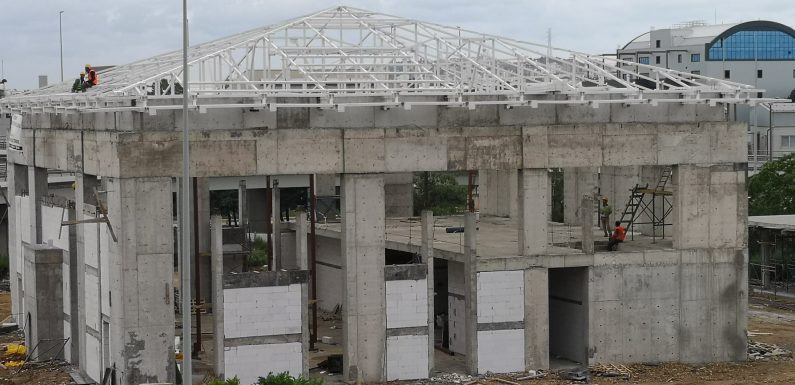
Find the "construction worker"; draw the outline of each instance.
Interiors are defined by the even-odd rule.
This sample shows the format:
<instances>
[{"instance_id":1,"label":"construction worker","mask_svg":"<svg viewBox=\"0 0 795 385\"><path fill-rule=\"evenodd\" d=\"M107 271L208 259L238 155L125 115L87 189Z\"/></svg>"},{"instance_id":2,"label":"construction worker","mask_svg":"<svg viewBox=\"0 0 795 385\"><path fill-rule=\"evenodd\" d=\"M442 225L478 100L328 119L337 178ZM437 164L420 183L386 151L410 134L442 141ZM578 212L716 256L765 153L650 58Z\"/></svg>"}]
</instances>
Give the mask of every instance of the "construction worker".
<instances>
[{"instance_id":1,"label":"construction worker","mask_svg":"<svg viewBox=\"0 0 795 385\"><path fill-rule=\"evenodd\" d=\"M96 72L91 66L90 64L86 64L85 67L85 73L87 77L85 82L86 88L89 88L99 84L99 78Z\"/></svg>"},{"instance_id":2,"label":"construction worker","mask_svg":"<svg viewBox=\"0 0 795 385\"><path fill-rule=\"evenodd\" d=\"M600 209L600 213L601 223L605 237L610 237L609 218L612 213L612 207L608 204L608 200L605 196L602 200L602 208Z\"/></svg>"},{"instance_id":3,"label":"construction worker","mask_svg":"<svg viewBox=\"0 0 795 385\"><path fill-rule=\"evenodd\" d=\"M79 79L76 79L70 91L74 93L79 92L85 92L85 82L86 84L85 76L85 72L81 72L80 75Z\"/></svg>"},{"instance_id":4,"label":"construction worker","mask_svg":"<svg viewBox=\"0 0 795 385\"><path fill-rule=\"evenodd\" d=\"M610 239L607 246L608 251L614 251L614 247L618 244L623 242L625 238L626 232L625 228L622 226L620 221L615 221L615 228L613 234Z\"/></svg>"}]
</instances>

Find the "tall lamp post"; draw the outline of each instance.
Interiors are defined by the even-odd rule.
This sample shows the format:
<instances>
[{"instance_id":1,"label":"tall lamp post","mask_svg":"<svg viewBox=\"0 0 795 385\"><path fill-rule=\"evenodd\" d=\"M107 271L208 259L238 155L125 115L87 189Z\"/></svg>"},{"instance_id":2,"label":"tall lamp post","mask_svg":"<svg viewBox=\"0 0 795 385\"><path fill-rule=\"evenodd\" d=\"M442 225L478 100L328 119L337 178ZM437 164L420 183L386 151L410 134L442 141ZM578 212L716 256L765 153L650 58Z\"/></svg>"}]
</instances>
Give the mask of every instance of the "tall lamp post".
<instances>
[{"instance_id":1,"label":"tall lamp post","mask_svg":"<svg viewBox=\"0 0 795 385\"><path fill-rule=\"evenodd\" d=\"M181 268L182 283L181 287L182 297L182 325L183 337L182 346L183 358L182 375L183 385L192 385L192 365L191 348L192 344L191 309L191 259L190 255L191 245L191 203L190 170L188 109L189 87L188 47L189 43L187 11L187 0L183 0L183 72L182 76L183 98L182 159L183 164L181 185L182 195L181 203L182 203L179 227L182 237L180 250L182 263ZM196 333L202 333L199 329Z\"/></svg>"},{"instance_id":2,"label":"tall lamp post","mask_svg":"<svg viewBox=\"0 0 795 385\"><path fill-rule=\"evenodd\" d=\"M64 82L63 59L63 50L62 29L62 15L65 11L59 11L59 30L60 52L60 68L61 82Z\"/></svg>"}]
</instances>

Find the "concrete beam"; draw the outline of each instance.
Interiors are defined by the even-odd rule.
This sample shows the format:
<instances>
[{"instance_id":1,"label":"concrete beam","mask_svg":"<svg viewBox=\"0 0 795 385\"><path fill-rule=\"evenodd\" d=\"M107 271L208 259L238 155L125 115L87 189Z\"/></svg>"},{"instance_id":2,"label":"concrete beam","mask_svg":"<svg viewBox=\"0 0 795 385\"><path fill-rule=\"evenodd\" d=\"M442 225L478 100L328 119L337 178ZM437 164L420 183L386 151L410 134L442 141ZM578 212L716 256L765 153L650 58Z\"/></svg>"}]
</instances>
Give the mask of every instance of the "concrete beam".
<instances>
[{"instance_id":1,"label":"concrete beam","mask_svg":"<svg viewBox=\"0 0 795 385\"><path fill-rule=\"evenodd\" d=\"M389 128L376 124L368 128L352 128L348 126L328 126L269 130L255 129L225 129L216 124L201 131L194 131L191 138L192 166L198 177L259 175L361 173L394 173L424 171L513 170L522 168L623 166L716 163L740 163L746 161L745 135L747 123L719 121L705 122L699 119L683 122L664 116L656 116L648 122L632 122L612 123L603 115L604 120L590 118L580 124L502 124L496 121L489 125L441 125ZM180 135L176 132L148 130L132 132L94 131L88 125L84 132L43 128L23 128L23 143L32 147L36 143L35 166L118 177L179 176ZM33 165L33 156L14 156L13 161ZM419 116L419 110L405 112Z\"/></svg>"},{"instance_id":2,"label":"concrete beam","mask_svg":"<svg viewBox=\"0 0 795 385\"><path fill-rule=\"evenodd\" d=\"M343 301L344 378L349 381L380 382L385 380L385 369L386 313L384 272L385 258L385 238L384 179L382 175L370 174L343 174L342 179L342 231L341 238L342 268L344 272Z\"/></svg>"}]
</instances>

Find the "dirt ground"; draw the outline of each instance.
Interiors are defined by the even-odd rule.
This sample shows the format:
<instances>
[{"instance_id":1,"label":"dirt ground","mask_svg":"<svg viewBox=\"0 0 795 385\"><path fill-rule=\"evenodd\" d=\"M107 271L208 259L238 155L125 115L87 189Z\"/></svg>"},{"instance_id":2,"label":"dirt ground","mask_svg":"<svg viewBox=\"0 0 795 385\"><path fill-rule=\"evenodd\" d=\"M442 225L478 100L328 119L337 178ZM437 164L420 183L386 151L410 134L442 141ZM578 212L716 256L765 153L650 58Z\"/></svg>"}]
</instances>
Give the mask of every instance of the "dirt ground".
<instances>
[{"instance_id":1,"label":"dirt ground","mask_svg":"<svg viewBox=\"0 0 795 385\"><path fill-rule=\"evenodd\" d=\"M625 366L631 371L631 377L627 379L593 377L591 384L624 384L657 385L669 384L690 385L702 384L717 385L772 384L795 384L795 361L790 358L773 361L752 361L740 363L725 363L701 365L669 364L654 365L634 364ZM773 299L769 297L752 296L749 306L749 332L753 341L776 345L795 352L795 300ZM0 369L0 385L60 385L73 384L69 374L69 366L47 366L26 368L21 371L5 369ZM589 383L562 379L559 373L548 373L545 378L519 381L508 376L502 376L503 381L487 378L478 379L477 384L484 385L510 385L514 383L524 385L556 385ZM4 319L10 314L10 300L8 292L0 292L0 319ZM0 343L4 343L22 340L22 333L0 335ZM435 381L421 381L425 384L434 384L455 383L439 379ZM458 381L460 385L476 379Z\"/></svg>"}]
</instances>

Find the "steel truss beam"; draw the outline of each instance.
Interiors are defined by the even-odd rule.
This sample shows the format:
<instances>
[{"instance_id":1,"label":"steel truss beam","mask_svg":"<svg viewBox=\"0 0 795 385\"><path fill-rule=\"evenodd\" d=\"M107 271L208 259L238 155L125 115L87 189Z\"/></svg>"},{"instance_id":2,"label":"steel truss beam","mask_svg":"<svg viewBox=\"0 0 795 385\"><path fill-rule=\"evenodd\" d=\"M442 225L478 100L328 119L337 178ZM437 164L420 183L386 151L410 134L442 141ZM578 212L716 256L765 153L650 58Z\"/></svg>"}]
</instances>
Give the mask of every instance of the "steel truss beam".
<instances>
[{"instance_id":1,"label":"steel truss beam","mask_svg":"<svg viewBox=\"0 0 795 385\"><path fill-rule=\"evenodd\" d=\"M437 105L474 108L480 104L536 107L544 103L600 105L614 103L754 104L778 100L758 97L759 89L733 82L625 61L612 57L598 56L461 29L413 20L343 6L325 10L277 25L252 30L192 47L189 53L190 97L193 109L204 111L213 108L287 108L294 107L345 108L378 106L410 108L414 105ZM0 112L57 113L104 111L148 111L178 109L182 86L181 50L105 70L101 75L102 83L83 93L70 93L71 81L23 93L0 100ZM552 99L542 97L551 94L561 95Z\"/></svg>"}]
</instances>

